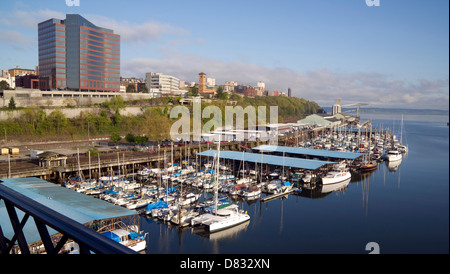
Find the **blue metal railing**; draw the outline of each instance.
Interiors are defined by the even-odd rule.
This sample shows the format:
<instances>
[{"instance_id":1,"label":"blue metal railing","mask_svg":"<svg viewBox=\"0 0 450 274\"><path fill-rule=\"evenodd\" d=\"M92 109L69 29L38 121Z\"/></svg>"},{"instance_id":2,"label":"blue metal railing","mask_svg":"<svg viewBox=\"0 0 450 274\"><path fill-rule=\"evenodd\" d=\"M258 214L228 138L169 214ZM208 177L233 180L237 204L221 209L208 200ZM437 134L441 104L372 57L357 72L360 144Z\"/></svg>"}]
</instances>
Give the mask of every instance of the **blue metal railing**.
<instances>
[{"instance_id":1,"label":"blue metal railing","mask_svg":"<svg viewBox=\"0 0 450 274\"><path fill-rule=\"evenodd\" d=\"M86 227L79 223L7 187L2 185L0 180L0 200L4 201L6 210L14 232L14 236L10 239L6 238L0 224L0 254L9 254L16 243L19 247L22 254L29 254L30 250L23 231L23 228L30 217L33 218L47 254L58 254L69 238L79 245L81 254L91 254L91 252L98 254L138 254L135 251L100 234L93 230ZM63 235L55 247L48 232L47 226L59 232ZM26 213L20 221L16 212L16 208ZM5 216L0 216L0 218L5 218Z\"/></svg>"}]
</instances>

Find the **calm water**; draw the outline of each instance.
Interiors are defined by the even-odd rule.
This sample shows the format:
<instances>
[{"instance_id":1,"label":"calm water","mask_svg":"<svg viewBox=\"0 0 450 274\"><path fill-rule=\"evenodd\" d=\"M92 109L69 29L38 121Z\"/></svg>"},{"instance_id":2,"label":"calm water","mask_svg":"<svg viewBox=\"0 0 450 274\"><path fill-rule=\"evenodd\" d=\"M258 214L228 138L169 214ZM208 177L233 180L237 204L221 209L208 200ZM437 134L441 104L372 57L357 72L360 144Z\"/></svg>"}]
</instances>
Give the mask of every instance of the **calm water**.
<instances>
[{"instance_id":1,"label":"calm water","mask_svg":"<svg viewBox=\"0 0 450 274\"><path fill-rule=\"evenodd\" d=\"M156 221L142 217L142 228L149 233L147 254L289 254L312 253L369 253L365 250L367 242L377 242L381 253L449 253L449 129L447 125L448 117L434 116L417 118L404 116L404 136L409 147L409 152L396 170L385 163L380 163L377 170L365 176L353 175L351 182L345 190L325 194L305 192L301 196L291 195L286 199L278 199L263 203L258 200L251 202L239 202L240 206L247 210L251 218L250 222L230 230L213 234L211 237L194 233L191 228L181 230ZM373 123L400 130L400 117L379 117L361 117L373 119Z\"/></svg>"}]
</instances>

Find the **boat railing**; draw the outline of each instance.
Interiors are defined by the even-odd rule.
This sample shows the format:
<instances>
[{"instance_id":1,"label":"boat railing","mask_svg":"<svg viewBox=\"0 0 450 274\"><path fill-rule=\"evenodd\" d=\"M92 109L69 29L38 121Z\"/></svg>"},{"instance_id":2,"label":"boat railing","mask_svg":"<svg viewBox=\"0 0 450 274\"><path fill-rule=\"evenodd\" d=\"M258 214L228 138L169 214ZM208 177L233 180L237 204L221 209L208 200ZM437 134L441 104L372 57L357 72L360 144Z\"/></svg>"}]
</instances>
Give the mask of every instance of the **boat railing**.
<instances>
[{"instance_id":1,"label":"boat railing","mask_svg":"<svg viewBox=\"0 0 450 274\"><path fill-rule=\"evenodd\" d=\"M91 252L98 254L136 254L136 252L127 247L115 242L110 239L72 219L4 185L0 182L0 200L3 200L7 212L14 232L14 234L11 239L7 239L0 225L0 254L9 254L16 251L16 241L21 254L30 254L30 248L25 236L24 228L30 216L33 218L40 236L43 245L47 254L58 254L66 243L70 239L79 244L81 254L91 254ZM49 227L59 232L63 236L54 244L47 227ZM24 213L21 221L19 218L16 209Z\"/></svg>"}]
</instances>

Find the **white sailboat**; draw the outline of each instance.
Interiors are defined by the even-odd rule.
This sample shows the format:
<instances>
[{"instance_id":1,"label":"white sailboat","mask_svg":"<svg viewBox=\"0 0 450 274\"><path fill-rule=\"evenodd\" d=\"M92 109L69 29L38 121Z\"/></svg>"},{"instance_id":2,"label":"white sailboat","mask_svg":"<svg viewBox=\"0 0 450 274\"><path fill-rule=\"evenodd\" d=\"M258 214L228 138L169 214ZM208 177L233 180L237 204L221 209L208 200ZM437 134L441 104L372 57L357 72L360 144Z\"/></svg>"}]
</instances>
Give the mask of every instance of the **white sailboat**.
<instances>
[{"instance_id":1,"label":"white sailboat","mask_svg":"<svg viewBox=\"0 0 450 274\"><path fill-rule=\"evenodd\" d=\"M195 218L191 219L191 226L201 225L205 227L205 229L211 233L229 228L250 220L250 217L247 213L240 210L236 204L229 204L218 207L218 177L220 157L220 137L219 137L217 157L215 162L216 164L215 168L216 168L214 184L214 197L215 207L212 212L203 214Z\"/></svg>"}]
</instances>

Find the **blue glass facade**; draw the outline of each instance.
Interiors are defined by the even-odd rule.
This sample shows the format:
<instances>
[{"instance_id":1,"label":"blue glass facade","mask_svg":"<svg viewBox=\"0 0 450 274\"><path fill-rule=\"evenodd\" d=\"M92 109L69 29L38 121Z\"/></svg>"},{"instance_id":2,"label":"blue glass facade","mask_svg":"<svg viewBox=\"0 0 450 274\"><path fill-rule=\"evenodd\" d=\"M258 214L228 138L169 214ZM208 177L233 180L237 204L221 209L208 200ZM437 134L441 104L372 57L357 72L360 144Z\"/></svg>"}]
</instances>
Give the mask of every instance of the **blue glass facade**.
<instances>
[{"instance_id":1,"label":"blue glass facade","mask_svg":"<svg viewBox=\"0 0 450 274\"><path fill-rule=\"evenodd\" d=\"M65 64L64 68L66 73L65 81L67 89L72 90L95 91L120 91L120 35L114 34L112 30L96 26L81 16L76 14L68 14L65 20L52 19L41 23L44 28L49 21L55 20L62 22L65 28ZM39 40L44 39L46 34L39 28ZM53 39L58 39L54 32L50 32L49 36ZM41 47L40 49L40 66L41 64ZM48 63L55 60L49 59ZM42 65L45 63L43 58Z\"/></svg>"},{"instance_id":2,"label":"blue glass facade","mask_svg":"<svg viewBox=\"0 0 450 274\"><path fill-rule=\"evenodd\" d=\"M51 19L38 24L38 40L39 62L39 77L47 80L46 88L55 89L65 89L66 87L66 27L63 20Z\"/></svg>"}]
</instances>

